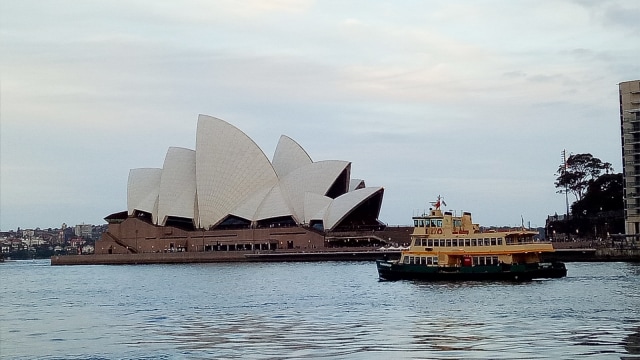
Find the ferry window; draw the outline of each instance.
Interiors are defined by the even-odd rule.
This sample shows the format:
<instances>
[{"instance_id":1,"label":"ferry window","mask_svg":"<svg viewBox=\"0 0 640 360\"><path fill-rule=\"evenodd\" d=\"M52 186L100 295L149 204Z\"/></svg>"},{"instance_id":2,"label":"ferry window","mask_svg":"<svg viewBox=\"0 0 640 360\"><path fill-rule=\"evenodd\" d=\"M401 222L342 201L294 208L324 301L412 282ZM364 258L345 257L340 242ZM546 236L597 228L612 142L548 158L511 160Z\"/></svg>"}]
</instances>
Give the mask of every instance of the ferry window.
<instances>
[{"instance_id":1,"label":"ferry window","mask_svg":"<svg viewBox=\"0 0 640 360\"><path fill-rule=\"evenodd\" d=\"M499 264L499 261L497 256L493 256L492 259L493 260L493 264L497 264L495 265Z\"/></svg>"},{"instance_id":2,"label":"ferry window","mask_svg":"<svg viewBox=\"0 0 640 360\"><path fill-rule=\"evenodd\" d=\"M503 238L498 238L497 241L498 245L503 245Z\"/></svg>"},{"instance_id":3,"label":"ferry window","mask_svg":"<svg viewBox=\"0 0 640 360\"><path fill-rule=\"evenodd\" d=\"M415 239L414 242L414 246L419 246L420 244L420 239Z\"/></svg>"},{"instance_id":4,"label":"ferry window","mask_svg":"<svg viewBox=\"0 0 640 360\"><path fill-rule=\"evenodd\" d=\"M472 246L477 246L477 239L473 238L475 239L471 239L472 243Z\"/></svg>"},{"instance_id":5,"label":"ferry window","mask_svg":"<svg viewBox=\"0 0 640 360\"><path fill-rule=\"evenodd\" d=\"M409 257L404 257L404 264L409 264Z\"/></svg>"},{"instance_id":6,"label":"ferry window","mask_svg":"<svg viewBox=\"0 0 640 360\"><path fill-rule=\"evenodd\" d=\"M414 264L414 258L415 257L411 256L409 258L409 264Z\"/></svg>"},{"instance_id":7,"label":"ferry window","mask_svg":"<svg viewBox=\"0 0 640 360\"><path fill-rule=\"evenodd\" d=\"M433 264L432 257L427 257L427 265L431 265Z\"/></svg>"},{"instance_id":8,"label":"ferry window","mask_svg":"<svg viewBox=\"0 0 640 360\"><path fill-rule=\"evenodd\" d=\"M497 245L496 238L491 238L491 245L493 246Z\"/></svg>"},{"instance_id":9,"label":"ferry window","mask_svg":"<svg viewBox=\"0 0 640 360\"><path fill-rule=\"evenodd\" d=\"M427 257L423 257L422 260L422 262L420 262L424 265L427 265Z\"/></svg>"},{"instance_id":10,"label":"ferry window","mask_svg":"<svg viewBox=\"0 0 640 360\"><path fill-rule=\"evenodd\" d=\"M424 221L423 220L419 220L419 227L424 227Z\"/></svg>"},{"instance_id":11,"label":"ferry window","mask_svg":"<svg viewBox=\"0 0 640 360\"><path fill-rule=\"evenodd\" d=\"M418 227L419 223L418 220L414 220L414 227Z\"/></svg>"},{"instance_id":12,"label":"ferry window","mask_svg":"<svg viewBox=\"0 0 640 360\"><path fill-rule=\"evenodd\" d=\"M422 246L426 246L424 247L428 246L428 243L426 238L423 238L422 241Z\"/></svg>"},{"instance_id":13,"label":"ferry window","mask_svg":"<svg viewBox=\"0 0 640 360\"><path fill-rule=\"evenodd\" d=\"M438 258L436 257L433 258L433 263L434 265L438 265Z\"/></svg>"},{"instance_id":14,"label":"ferry window","mask_svg":"<svg viewBox=\"0 0 640 360\"><path fill-rule=\"evenodd\" d=\"M427 246L429 247L433 247L433 239L427 239Z\"/></svg>"},{"instance_id":15,"label":"ferry window","mask_svg":"<svg viewBox=\"0 0 640 360\"><path fill-rule=\"evenodd\" d=\"M451 247L452 246L451 239L446 239L446 245L447 247Z\"/></svg>"},{"instance_id":16,"label":"ferry window","mask_svg":"<svg viewBox=\"0 0 640 360\"><path fill-rule=\"evenodd\" d=\"M478 241L477 245L479 246L483 246L483 239L478 239Z\"/></svg>"},{"instance_id":17,"label":"ferry window","mask_svg":"<svg viewBox=\"0 0 640 360\"><path fill-rule=\"evenodd\" d=\"M442 219L438 219L437 222L437 227L442 227L442 221L443 223Z\"/></svg>"},{"instance_id":18,"label":"ferry window","mask_svg":"<svg viewBox=\"0 0 640 360\"><path fill-rule=\"evenodd\" d=\"M437 225L436 219L431 219L430 226L432 227L436 227Z\"/></svg>"},{"instance_id":19,"label":"ferry window","mask_svg":"<svg viewBox=\"0 0 640 360\"><path fill-rule=\"evenodd\" d=\"M439 240L440 242L440 246L443 247L445 246L445 239L441 239Z\"/></svg>"},{"instance_id":20,"label":"ferry window","mask_svg":"<svg viewBox=\"0 0 640 360\"><path fill-rule=\"evenodd\" d=\"M465 239L465 246L467 247L471 246L470 243L471 245L471 240L469 239Z\"/></svg>"},{"instance_id":21,"label":"ferry window","mask_svg":"<svg viewBox=\"0 0 640 360\"><path fill-rule=\"evenodd\" d=\"M453 223L454 227L461 227L462 225L462 223L460 219L454 219Z\"/></svg>"},{"instance_id":22,"label":"ferry window","mask_svg":"<svg viewBox=\"0 0 640 360\"><path fill-rule=\"evenodd\" d=\"M479 262L478 257L473 257L473 264L474 266L479 264Z\"/></svg>"},{"instance_id":23,"label":"ferry window","mask_svg":"<svg viewBox=\"0 0 640 360\"><path fill-rule=\"evenodd\" d=\"M479 257L479 265L485 265L485 257Z\"/></svg>"},{"instance_id":24,"label":"ferry window","mask_svg":"<svg viewBox=\"0 0 640 360\"><path fill-rule=\"evenodd\" d=\"M485 238L484 241L484 245L486 246L490 246L490 240L489 238Z\"/></svg>"}]
</instances>

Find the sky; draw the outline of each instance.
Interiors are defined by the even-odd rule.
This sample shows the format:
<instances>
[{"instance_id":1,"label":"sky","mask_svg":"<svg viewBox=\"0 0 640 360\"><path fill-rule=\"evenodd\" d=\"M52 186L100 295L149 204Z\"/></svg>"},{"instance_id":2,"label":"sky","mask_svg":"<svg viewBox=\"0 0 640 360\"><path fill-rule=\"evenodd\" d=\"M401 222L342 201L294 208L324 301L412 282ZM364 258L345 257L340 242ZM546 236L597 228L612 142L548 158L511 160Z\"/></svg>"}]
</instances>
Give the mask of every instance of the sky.
<instances>
[{"instance_id":1,"label":"sky","mask_svg":"<svg viewBox=\"0 0 640 360\"><path fill-rule=\"evenodd\" d=\"M544 225L547 216L566 212L565 196L557 193L554 183L563 153L590 153L622 172L618 83L640 78L640 4L637 0L391 1L194 0L172 1L94 1L0 0L0 230L105 223L104 216L127 209L126 190L129 169L162 166L167 149L173 146L194 149L198 113L224 119L249 135L271 160L281 134L295 139L314 160L351 160L353 178L365 179L367 185L386 188L379 219L390 225L405 225L440 194L453 212L469 211L480 225Z\"/></svg>"}]
</instances>

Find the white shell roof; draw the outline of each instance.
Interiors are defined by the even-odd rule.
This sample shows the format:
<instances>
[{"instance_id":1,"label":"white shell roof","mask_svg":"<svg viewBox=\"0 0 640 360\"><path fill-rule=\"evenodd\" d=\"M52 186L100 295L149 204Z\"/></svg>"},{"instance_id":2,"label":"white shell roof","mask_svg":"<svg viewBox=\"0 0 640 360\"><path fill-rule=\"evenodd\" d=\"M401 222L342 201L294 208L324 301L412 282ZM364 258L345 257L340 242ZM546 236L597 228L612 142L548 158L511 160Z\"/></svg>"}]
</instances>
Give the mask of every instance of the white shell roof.
<instances>
[{"instance_id":1,"label":"white shell roof","mask_svg":"<svg viewBox=\"0 0 640 360\"><path fill-rule=\"evenodd\" d=\"M326 196L336 181L345 181L349 175L351 162L335 160L314 162L300 145L287 136L282 136L275 151L273 165L258 146L246 134L223 120L200 114L198 121L196 140L196 150L174 147L168 149L162 169L150 168L132 169L129 174L127 194L127 208L130 215L136 210L151 213L154 224L165 225L169 216L194 219L194 226L202 228L214 227L230 214L253 222L277 217L292 216L298 224L307 224L312 220L323 220L326 229L332 229L360 204L383 188L366 188L363 180L351 179L348 192L334 199Z\"/></svg>"},{"instance_id":2,"label":"white shell roof","mask_svg":"<svg viewBox=\"0 0 640 360\"><path fill-rule=\"evenodd\" d=\"M196 192L196 154L194 150L172 147L168 149L164 162L160 185L158 208L158 224L164 226L168 216L173 216L194 219L194 208Z\"/></svg>"},{"instance_id":3,"label":"white shell roof","mask_svg":"<svg viewBox=\"0 0 640 360\"><path fill-rule=\"evenodd\" d=\"M371 187L356 190L343 194L332 201L325 213L323 221L325 229L332 229L359 205L377 193L384 190L382 187Z\"/></svg>"},{"instance_id":4,"label":"white shell roof","mask_svg":"<svg viewBox=\"0 0 640 360\"><path fill-rule=\"evenodd\" d=\"M350 182L349 187L349 191L353 191L357 189L360 189L366 187L364 180L358 179L351 179Z\"/></svg>"},{"instance_id":5,"label":"white shell roof","mask_svg":"<svg viewBox=\"0 0 640 360\"><path fill-rule=\"evenodd\" d=\"M254 218L257 221L272 218L286 216L290 216L292 213L283 196L281 188L279 185L275 185L264 199L258 208Z\"/></svg>"},{"instance_id":6,"label":"white shell roof","mask_svg":"<svg viewBox=\"0 0 640 360\"><path fill-rule=\"evenodd\" d=\"M292 213L287 204L284 198L279 184L276 184L270 188L263 188L257 191L252 195L236 209L231 213L234 215L252 221L257 221L272 218L286 216L290 216Z\"/></svg>"},{"instance_id":7,"label":"white shell roof","mask_svg":"<svg viewBox=\"0 0 640 360\"><path fill-rule=\"evenodd\" d=\"M272 189L275 184L271 187L264 187L256 191L252 194L243 202L235 209L230 213L236 216L250 221L255 220L255 215L258 208Z\"/></svg>"},{"instance_id":8,"label":"white shell roof","mask_svg":"<svg viewBox=\"0 0 640 360\"><path fill-rule=\"evenodd\" d=\"M273 166L279 178L282 178L297 169L312 163L312 160L305 150L295 141L287 136L283 135L280 138L273 156Z\"/></svg>"},{"instance_id":9,"label":"white shell roof","mask_svg":"<svg viewBox=\"0 0 640 360\"><path fill-rule=\"evenodd\" d=\"M317 194L310 193L306 193L304 200L305 218L304 223L309 224L313 220L324 220L324 215L328 207L329 207L333 200L329 197Z\"/></svg>"},{"instance_id":10,"label":"white shell roof","mask_svg":"<svg viewBox=\"0 0 640 360\"><path fill-rule=\"evenodd\" d=\"M298 223L302 223L305 218L304 204L305 194L308 192L321 195L325 195L338 177L350 164L351 162L334 160L328 161L321 161L309 164L293 171L283 178L280 182L285 193L285 197L289 206L293 212L293 216Z\"/></svg>"},{"instance_id":11,"label":"white shell roof","mask_svg":"<svg viewBox=\"0 0 640 360\"><path fill-rule=\"evenodd\" d=\"M196 143L196 169L197 201L201 227L208 228L215 225L222 220L242 203L249 195L262 188L272 186L277 180L276 174L269 160L258 146L245 134L237 128L222 120L204 115L199 115L197 128Z\"/></svg>"},{"instance_id":12,"label":"white shell roof","mask_svg":"<svg viewBox=\"0 0 640 360\"><path fill-rule=\"evenodd\" d=\"M139 168L137 169L131 169L129 173L127 189L127 194L128 214L132 215L135 210L147 212L152 214L154 223L156 222L157 211L160 183L162 173L162 169L154 168Z\"/></svg>"}]
</instances>

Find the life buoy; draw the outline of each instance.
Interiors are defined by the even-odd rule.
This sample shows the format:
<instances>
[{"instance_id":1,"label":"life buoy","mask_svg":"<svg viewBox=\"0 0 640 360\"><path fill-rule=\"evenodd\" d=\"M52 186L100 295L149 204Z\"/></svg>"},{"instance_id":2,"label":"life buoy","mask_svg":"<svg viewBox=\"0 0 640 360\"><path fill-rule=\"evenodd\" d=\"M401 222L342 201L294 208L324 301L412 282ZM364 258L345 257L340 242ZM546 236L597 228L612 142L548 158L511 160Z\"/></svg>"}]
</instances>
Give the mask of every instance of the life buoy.
<instances>
[{"instance_id":1,"label":"life buoy","mask_svg":"<svg viewBox=\"0 0 640 360\"><path fill-rule=\"evenodd\" d=\"M437 230L437 234L442 234L443 232L441 228L438 228Z\"/></svg>"}]
</instances>

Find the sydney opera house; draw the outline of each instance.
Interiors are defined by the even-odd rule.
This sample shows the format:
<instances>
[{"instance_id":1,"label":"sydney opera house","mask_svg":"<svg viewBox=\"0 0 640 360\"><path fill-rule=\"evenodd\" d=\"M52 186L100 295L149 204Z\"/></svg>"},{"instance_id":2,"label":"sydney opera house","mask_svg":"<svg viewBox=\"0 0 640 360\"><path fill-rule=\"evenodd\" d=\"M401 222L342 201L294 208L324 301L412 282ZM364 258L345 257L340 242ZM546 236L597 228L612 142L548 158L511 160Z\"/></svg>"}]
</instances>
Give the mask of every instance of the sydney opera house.
<instances>
[{"instance_id":1,"label":"sydney opera house","mask_svg":"<svg viewBox=\"0 0 640 360\"><path fill-rule=\"evenodd\" d=\"M314 161L300 145L287 136L281 136L272 159L268 158L255 142L239 129L224 121L210 116L200 115L198 119L195 150L170 146L166 154L162 168L140 168L130 170L127 188L127 210L107 216L108 230L96 244L96 254L156 253L161 252L254 251L273 251L297 249L317 249L343 246L359 237L354 235L380 230L385 227L378 219L384 191L383 187L366 187L363 180L351 178L351 162L336 160Z\"/></svg>"}]
</instances>

